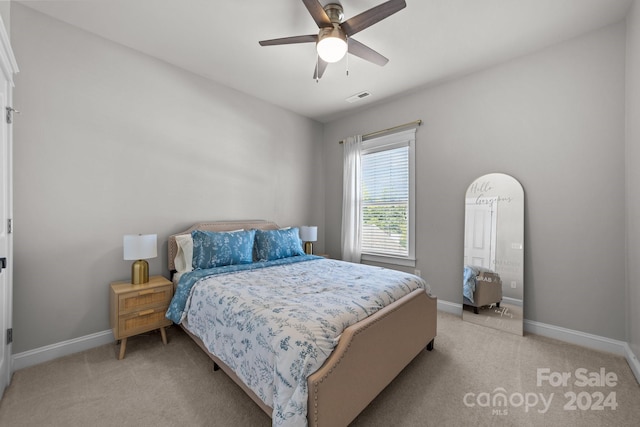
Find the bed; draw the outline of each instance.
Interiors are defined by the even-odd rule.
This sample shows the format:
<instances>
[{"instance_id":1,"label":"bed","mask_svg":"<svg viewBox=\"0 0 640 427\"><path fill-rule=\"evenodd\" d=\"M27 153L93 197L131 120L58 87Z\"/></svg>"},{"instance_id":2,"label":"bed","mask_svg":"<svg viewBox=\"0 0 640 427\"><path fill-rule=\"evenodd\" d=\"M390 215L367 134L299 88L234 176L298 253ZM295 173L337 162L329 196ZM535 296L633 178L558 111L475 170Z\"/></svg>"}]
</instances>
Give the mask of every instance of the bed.
<instances>
[{"instance_id":1,"label":"bed","mask_svg":"<svg viewBox=\"0 0 640 427\"><path fill-rule=\"evenodd\" d=\"M491 270L480 267L465 265L463 271L463 305L471 307L475 314L479 314L479 308L487 306L494 306L499 307L502 299L502 282L499 274Z\"/></svg>"},{"instance_id":2,"label":"bed","mask_svg":"<svg viewBox=\"0 0 640 427\"><path fill-rule=\"evenodd\" d=\"M396 271L333 260L303 254L264 260L264 247L264 236L297 234L297 229L282 229L272 221L223 221L198 223L183 232L170 236L168 244L168 265L177 288L167 316L180 325L214 362L214 369L221 369L243 389L272 419L275 425L346 426L424 349L433 349L437 323L437 299L429 294L427 285L417 277ZM184 249L182 243L193 233L193 254L181 254L197 265L202 259L203 245L196 243L200 232L212 232L215 237L241 233L255 231L251 260L214 268L218 273L212 276L204 269L172 274L184 270L180 254ZM293 304L299 297L302 301L322 287L336 293L323 294L322 301L313 303L319 307L327 300L343 301L344 297L338 283L347 283L346 287L359 287L364 277L373 282L401 277L399 282L375 297L359 297L354 307L322 309L333 317L316 321L316 312L309 308L298 310ZM258 338L266 335L277 336L280 321L273 313L282 313L301 321L319 322L319 325L296 323L302 334L318 329L316 348L308 348L303 338L286 338L276 342L279 348ZM288 372L279 365L268 367L259 347L280 351L285 348L285 355L274 356L279 363L288 357L288 350L311 356L290 364ZM274 386L275 396L266 396L264 385L257 386L259 380L292 386L294 397L284 406L281 400L285 390ZM262 294L272 282L272 275L281 275L282 284L277 285L277 293L295 292L282 301L276 301ZM270 301L257 315L244 315L248 300ZM222 323L257 334L255 339L231 337L236 332L223 329ZM268 326L269 333L256 333L261 328L268 328L261 323L263 313L276 319L276 326ZM212 316L206 305L217 306L230 300L236 305L218 309L218 314ZM356 275L349 279L344 275L356 268ZM247 287L237 285L241 279L248 281ZM357 320L347 320L346 314L354 314ZM377 283L367 284L366 288L376 288ZM406 294L395 295L402 288ZM238 313L245 317L238 322ZM334 272L328 277L325 272ZM335 324L342 324L343 330Z\"/></svg>"}]
</instances>

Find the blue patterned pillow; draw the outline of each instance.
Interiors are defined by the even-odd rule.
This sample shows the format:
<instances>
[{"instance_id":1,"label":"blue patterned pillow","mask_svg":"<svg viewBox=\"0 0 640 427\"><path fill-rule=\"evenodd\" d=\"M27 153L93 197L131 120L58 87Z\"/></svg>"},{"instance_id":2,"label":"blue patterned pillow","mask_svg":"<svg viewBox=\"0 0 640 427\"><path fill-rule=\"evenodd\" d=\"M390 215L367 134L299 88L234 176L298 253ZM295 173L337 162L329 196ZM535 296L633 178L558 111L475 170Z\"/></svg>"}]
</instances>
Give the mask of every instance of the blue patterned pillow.
<instances>
[{"instance_id":1,"label":"blue patterned pillow","mask_svg":"<svg viewBox=\"0 0 640 427\"><path fill-rule=\"evenodd\" d=\"M268 261L295 256L304 255L302 247L302 242L299 236L299 232L297 227L291 227L293 228L274 230L255 230L256 257L258 261Z\"/></svg>"},{"instance_id":2,"label":"blue patterned pillow","mask_svg":"<svg viewBox=\"0 0 640 427\"><path fill-rule=\"evenodd\" d=\"M191 233L193 241L193 256L192 261L194 269L205 269L229 265L240 264L247 264L253 262L253 250L255 230L228 232L215 232L196 230Z\"/></svg>"}]
</instances>

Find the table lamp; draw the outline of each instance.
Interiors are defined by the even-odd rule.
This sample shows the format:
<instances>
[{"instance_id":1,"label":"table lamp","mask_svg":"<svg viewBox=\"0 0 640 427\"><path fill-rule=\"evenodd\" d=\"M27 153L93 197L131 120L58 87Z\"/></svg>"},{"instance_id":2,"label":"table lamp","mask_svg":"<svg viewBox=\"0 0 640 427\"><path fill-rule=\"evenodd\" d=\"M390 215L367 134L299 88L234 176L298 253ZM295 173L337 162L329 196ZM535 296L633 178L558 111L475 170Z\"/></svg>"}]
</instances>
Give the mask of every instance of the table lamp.
<instances>
[{"instance_id":1,"label":"table lamp","mask_svg":"<svg viewBox=\"0 0 640 427\"><path fill-rule=\"evenodd\" d=\"M313 254L313 242L317 241L317 226L300 226L300 237L304 244L304 250L305 254Z\"/></svg>"},{"instance_id":2,"label":"table lamp","mask_svg":"<svg viewBox=\"0 0 640 427\"><path fill-rule=\"evenodd\" d=\"M125 235L123 239L124 256L124 260L136 260L132 265L131 284L143 284L149 282L149 267L146 259L155 258L157 255L157 234L148 234L146 235Z\"/></svg>"}]
</instances>

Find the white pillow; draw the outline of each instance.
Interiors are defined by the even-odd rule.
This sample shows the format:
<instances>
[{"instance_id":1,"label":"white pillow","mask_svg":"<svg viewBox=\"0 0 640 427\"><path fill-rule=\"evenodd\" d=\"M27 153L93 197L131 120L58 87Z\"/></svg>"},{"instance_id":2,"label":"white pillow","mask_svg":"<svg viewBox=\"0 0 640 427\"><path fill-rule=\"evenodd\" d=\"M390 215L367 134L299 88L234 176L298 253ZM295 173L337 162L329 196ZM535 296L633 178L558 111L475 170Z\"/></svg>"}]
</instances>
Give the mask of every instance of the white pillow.
<instances>
[{"instance_id":1,"label":"white pillow","mask_svg":"<svg viewBox=\"0 0 640 427\"><path fill-rule=\"evenodd\" d=\"M193 243L192 236L189 234L185 234L183 235L179 235L175 237L176 242L177 246L177 253L174 259L174 264L177 272L182 273L188 272L192 271Z\"/></svg>"}]
</instances>

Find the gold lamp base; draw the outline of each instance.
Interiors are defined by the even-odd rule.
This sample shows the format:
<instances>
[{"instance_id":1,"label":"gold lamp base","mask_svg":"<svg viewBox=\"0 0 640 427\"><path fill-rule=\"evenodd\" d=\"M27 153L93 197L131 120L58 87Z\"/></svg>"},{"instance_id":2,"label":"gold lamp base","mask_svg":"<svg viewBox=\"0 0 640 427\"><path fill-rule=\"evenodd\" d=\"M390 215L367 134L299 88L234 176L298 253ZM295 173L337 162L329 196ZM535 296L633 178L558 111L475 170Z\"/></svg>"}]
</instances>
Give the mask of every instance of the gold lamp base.
<instances>
[{"instance_id":1,"label":"gold lamp base","mask_svg":"<svg viewBox=\"0 0 640 427\"><path fill-rule=\"evenodd\" d=\"M149 266L147 260L136 260L132 265L132 275L131 284L143 284L149 282Z\"/></svg>"},{"instance_id":2,"label":"gold lamp base","mask_svg":"<svg viewBox=\"0 0 640 427\"><path fill-rule=\"evenodd\" d=\"M308 241L304 243L304 252L309 255L313 254L313 243Z\"/></svg>"}]
</instances>

